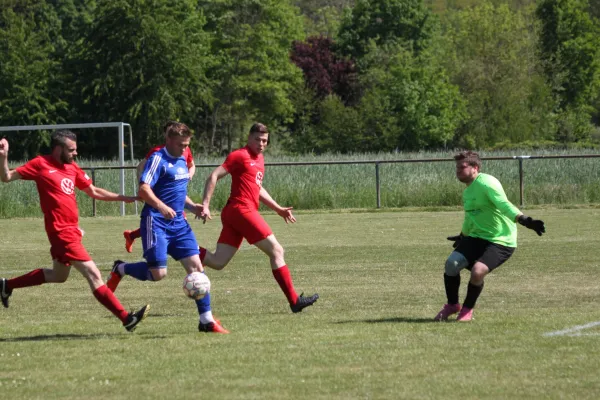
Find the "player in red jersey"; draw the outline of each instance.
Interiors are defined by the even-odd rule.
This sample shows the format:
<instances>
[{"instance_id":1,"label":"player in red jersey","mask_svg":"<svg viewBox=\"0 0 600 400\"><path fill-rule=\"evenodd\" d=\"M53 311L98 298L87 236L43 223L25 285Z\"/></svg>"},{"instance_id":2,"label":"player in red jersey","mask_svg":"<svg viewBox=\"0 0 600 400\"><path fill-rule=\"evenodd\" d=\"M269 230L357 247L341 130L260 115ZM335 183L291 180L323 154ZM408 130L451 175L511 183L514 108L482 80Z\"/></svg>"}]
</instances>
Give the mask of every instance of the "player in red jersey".
<instances>
[{"instance_id":1,"label":"player in red jersey","mask_svg":"<svg viewBox=\"0 0 600 400\"><path fill-rule=\"evenodd\" d=\"M127 252L131 253L133 244L135 240L141 237L140 228L133 230L127 230L122 233L125 239L125 247ZM144 169L146 163L150 156L164 147L165 147L164 143L163 145L158 145L152 148L146 155L144 159L138 164L137 169L138 181ZM187 166L189 171L190 179L191 180L195 172L195 166L192 153L188 146L182 156L186 158ZM174 123L170 121L165 125L165 132L169 124Z\"/></svg>"},{"instance_id":2,"label":"player in red jersey","mask_svg":"<svg viewBox=\"0 0 600 400\"><path fill-rule=\"evenodd\" d=\"M41 208L44 215L45 227L51 246L50 252L53 260L53 269L37 269L18 277L10 279L0 278L0 298L4 306L8 308L10 295L16 289L50 283L64 283L69 275L71 266L78 270L86 279L94 295L98 301L120 319L126 329L131 332L146 316L149 306L145 306L136 312L128 313L119 301L103 282L100 272L81 242L83 234L78 224L78 210L74 188L81 190L89 196L99 200L133 202L137 198L118 194L94 186L90 178L74 161L77 151L76 135L72 131L60 130L51 134L51 155L39 156L14 170L8 168L8 160L9 142L5 139L0 139L0 179L5 183L21 179L35 181L39 195Z\"/></svg>"},{"instance_id":3,"label":"player in red jersey","mask_svg":"<svg viewBox=\"0 0 600 400\"><path fill-rule=\"evenodd\" d=\"M217 181L230 173L232 180L230 197L221 214L223 227L214 254L201 247L200 254L203 265L219 270L226 266L238 250L244 238L268 255L274 277L289 302L292 311L296 313L311 305L319 298L318 293L306 298L302 293L299 297L294 288L290 272L284 258L284 251L266 222L258 212L260 202L275 211L288 223L297 222L292 213L292 207L281 207L269 194L262 185L264 174L264 162L263 153L268 143L269 134L266 126L258 122L251 127L246 146L229 154L224 163L212 171L205 184L201 216L204 221L211 219L209 206Z\"/></svg>"}]
</instances>

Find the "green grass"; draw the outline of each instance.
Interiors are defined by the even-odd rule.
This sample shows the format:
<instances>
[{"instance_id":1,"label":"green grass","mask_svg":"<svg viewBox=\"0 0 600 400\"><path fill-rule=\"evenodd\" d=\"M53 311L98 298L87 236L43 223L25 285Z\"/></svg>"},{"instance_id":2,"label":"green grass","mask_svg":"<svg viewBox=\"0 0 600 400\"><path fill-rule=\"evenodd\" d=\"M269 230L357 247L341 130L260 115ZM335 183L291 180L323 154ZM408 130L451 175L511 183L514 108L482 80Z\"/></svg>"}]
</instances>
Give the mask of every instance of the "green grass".
<instances>
[{"instance_id":1,"label":"green grass","mask_svg":"<svg viewBox=\"0 0 600 400\"><path fill-rule=\"evenodd\" d=\"M598 301L600 274L597 255L600 239L597 233L600 209L539 209L531 214L546 221L548 234L540 238L520 226L519 249L509 261L488 278L471 324L430 322L445 300L442 279L443 264L452 247L444 236L458 232L462 218L462 212L299 213L299 223L286 226L278 216L266 216L286 250L286 256L298 290L322 295L318 303L299 314L292 314L270 272L265 255L245 244L224 272L210 271L214 312L232 333L224 336L197 333L197 315L194 303L185 298L180 287L185 272L171 260L167 279L156 283L139 282L126 277L116 293L127 307L138 307L148 301L152 307L150 317L131 335L95 301L82 277L76 271L63 285L47 285L15 291L10 308L0 310L0 393L6 398L123 399L127 398L306 399L533 399L595 399L600 391L599 327L580 331L580 336L542 336L546 333L600 320ZM49 263L48 246L40 219L13 219L2 221L0 276L14 276ZM106 275L113 258L137 259L123 250L121 231L136 225L136 218L84 218L80 225L86 230L85 245ZM213 248L220 229L218 219L205 225L191 222L200 242ZM464 272L461 299L464 295L467 276Z\"/></svg>"},{"instance_id":2,"label":"green grass","mask_svg":"<svg viewBox=\"0 0 600 400\"><path fill-rule=\"evenodd\" d=\"M286 166L267 166L264 183L265 187L280 204L292 206L298 210L361 208L376 208L375 164L344 164L339 165ZM595 158L580 159L540 159L524 161L524 199L526 205L568 205L600 203L600 160ZM440 162L424 162L404 164L380 164L381 204L383 208L460 206L463 186L455 179L453 161ZM13 182L7 185L0 185L0 218L15 217L40 216L39 201L35 186L32 182ZM451 160L453 152L417 153L304 156L292 157L288 156L266 157L267 162L334 161L365 161L433 158ZM489 160L484 162L482 171L496 176L502 183L509 199L516 204L520 204L518 160ZM190 196L200 202L205 180L213 167L203 167L222 163L223 158L208 159L197 156L198 169L189 189ZM114 191L120 191L118 170L98 170L96 174L96 185ZM554 151L518 152L481 152L482 156L547 155L588 154L593 152L571 150L567 152ZM221 209L227 200L230 180L228 176L217 186L212 203L213 209ZM97 216L115 216L120 214L120 203L97 202ZM92 216L92 200L78 191L81 216ZM126 192L133 195L136 184L133 169L126 172ZM115 162L82 159L79 163L85 167L104 165L116 166ZM127 214L135 213L134 205L127 205Z\"/></svg>"}]
</instances>

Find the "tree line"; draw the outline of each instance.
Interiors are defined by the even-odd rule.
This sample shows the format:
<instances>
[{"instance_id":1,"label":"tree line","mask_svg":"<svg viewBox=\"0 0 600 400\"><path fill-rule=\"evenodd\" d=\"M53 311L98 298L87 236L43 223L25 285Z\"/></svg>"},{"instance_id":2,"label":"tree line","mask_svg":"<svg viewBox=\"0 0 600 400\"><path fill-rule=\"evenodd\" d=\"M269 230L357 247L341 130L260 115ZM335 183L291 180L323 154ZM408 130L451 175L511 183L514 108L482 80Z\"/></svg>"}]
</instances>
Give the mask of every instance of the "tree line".
<instances>
[{"instance_id":1,"label":"tree line","mask_svg":"<svg viewBox=\"0 0 600 400\"><path fill-rule=\"evenodd\" d=\"M185 122L195 131L194 150L203 154L220 154L240 145L251 122L259 120L269 125L275 151L291 154L306 153L434 150L448 148L508 148L516 146L596 146L600 141L600 0L485 0L479 1L387 0L2 0L0 16L0 126L123 121L132 124L136 155L141 156L149 146L162 142L161 126L171 118ZM28 159L48 145L48 132L32 132L12 140L11 151ZM104 132L92 134L80 133L88 155L107 158L117 153Z\"/></svg>"}]
</instances>

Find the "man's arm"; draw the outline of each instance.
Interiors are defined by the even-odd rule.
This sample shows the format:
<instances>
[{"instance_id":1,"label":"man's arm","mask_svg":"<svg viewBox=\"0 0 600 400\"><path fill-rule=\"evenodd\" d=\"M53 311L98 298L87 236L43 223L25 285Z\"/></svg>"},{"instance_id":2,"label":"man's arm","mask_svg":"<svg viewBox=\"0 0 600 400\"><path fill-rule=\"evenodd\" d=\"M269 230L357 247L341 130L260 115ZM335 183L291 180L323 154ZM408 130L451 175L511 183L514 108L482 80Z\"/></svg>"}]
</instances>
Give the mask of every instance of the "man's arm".
<instances>
[{"instance_id":1,"label":"man's arm","mask_svg":"<svg viewBox=\"0 0 600 400\"><path fill-rule=\"evenodd\" d=\"M143 160L139 162L136 168L137 178L138 182L144 170L145 166L147 162L147 159L144 158Z\"/></svg>"},{"instance_id":2,"label":"man's arm","mask_svg":"<svg viewBox=\"0 0 600 400\"><path fill-rule=\"evenodd\" d=\"M284 219L286 223L290 222L292 223L297 222L291 211L293 207L281 207L270 195L262 186L259 194L259 200L268 207L274 211Z\"/></svg>"},{"instance_id":3,"label":"man's arm","mask_svg":"<svg viewBox=\"0 0 600 400\"><path fill-rule=\"evenodd\" d=\"M157 210L162 214L164 218L168 219L172 219L176 216L176 212L171 208L162 202L154 193L152 189L149 185L145 183L141 183L139 189L139 197L149 205Z\"/></svg>"},{"instance_id":4,"label":"man's arm","mask_svg":"<svg viewBox=\"0 0 600 400\"><path fill-rule=\"evenodd\" d=\"M15 170L10 170L8 166L8 154L9 146L8 142L4 137L0 141L0 181L7 183L16 180L21 179L21 175Z\"/></svg>"},{"instance_id":5,"label":"man's arm","mask_svg":"<svg viewBox=\"0 0 600 400\"><path fill-rule=\"evenodd\" d=\"M221 165L214 169L206 180L204 189L202 205L202 210L200 218L204 220L204 224L208 218L208 220L212 219L210 212L210 202L216 186L216 182L230 173Z\"/></svg>"},{"instance_id":6,"label":"man's arm","mask_svg":"<svg viewBox=\"0 0 600 400\"><path fill-rule=\"evenodd\" d=\"M193 177L196 171L196 167L195 164L192 163L190 166L188 163L189 179L191 180Z\"/></svg>"},{"instance_id":7,"label":"man's arm","mask_svg":"<svg viewBox=\"0 0 600 400\"><path fill-rule=\"evenodd\" d=\"M127 196L108 191L102 188L97 187L93 185L91 185L86 188L82 191L92 198L99 200L108 201L122 201L128 203L134 202L138 198L131 196Z\"/></svg>"}]
</instances>

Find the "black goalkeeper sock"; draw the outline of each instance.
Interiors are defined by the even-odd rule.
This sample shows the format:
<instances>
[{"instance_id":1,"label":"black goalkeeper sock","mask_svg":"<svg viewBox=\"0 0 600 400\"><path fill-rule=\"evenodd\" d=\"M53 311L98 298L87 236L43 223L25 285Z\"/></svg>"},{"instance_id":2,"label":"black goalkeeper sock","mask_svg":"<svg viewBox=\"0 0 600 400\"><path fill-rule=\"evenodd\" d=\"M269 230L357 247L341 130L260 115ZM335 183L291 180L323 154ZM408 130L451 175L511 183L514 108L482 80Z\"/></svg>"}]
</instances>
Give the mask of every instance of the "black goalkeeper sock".
<instances>
[{"instance_id":1,"label":"black goalkeeper sock","mask_svg":"<svg viewBox=\"0 0 600 400\"><path fill-rule=\"evenodd\" d=\"M450 276L444 273L444 280L445 288L448 304L459 304L459 290L461 279L459 274L455 276Z\"/></svg>"},{"instance_id":2,"label":"black goalkeeper sock","mask_svg":"<svg viewBox=\"0 0 600 400\"><path fill-rule=\"evenodd\" d=\"M484 283L483 283L479 286L474 285L470 282L469 282L467 290L467 294L464 302L462 307L466 307L470 309L473 309L483 289Z\"/></svg>"}]
</instances>

